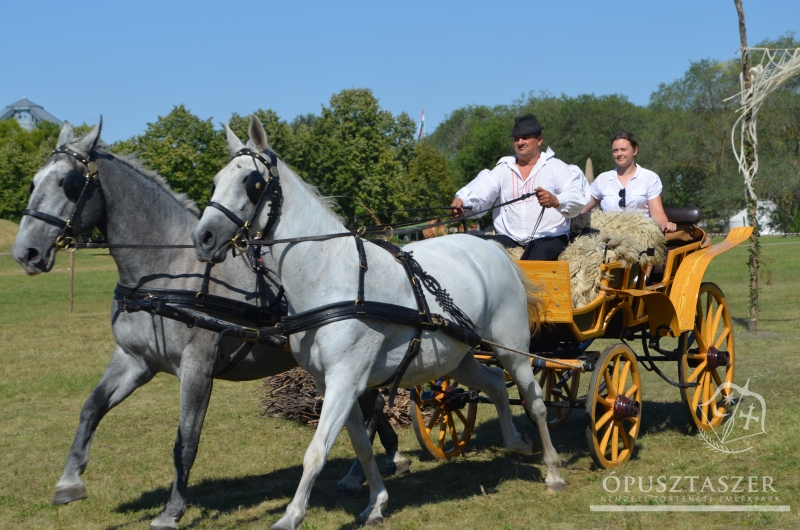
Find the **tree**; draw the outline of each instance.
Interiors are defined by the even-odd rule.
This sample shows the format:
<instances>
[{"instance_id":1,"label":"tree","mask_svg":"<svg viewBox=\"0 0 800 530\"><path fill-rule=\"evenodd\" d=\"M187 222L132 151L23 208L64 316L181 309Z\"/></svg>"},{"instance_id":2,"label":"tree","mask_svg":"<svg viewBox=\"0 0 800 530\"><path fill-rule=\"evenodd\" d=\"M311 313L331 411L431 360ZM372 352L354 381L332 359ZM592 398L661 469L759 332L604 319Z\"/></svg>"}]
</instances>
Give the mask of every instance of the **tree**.
<instances>
[{"instance_id":1,"label":"tree","mask_svg":"<svg viewBox=\"0 0 800 530\"><path fill-rule=\"evenodd\" d=\"M114 151L122 153L137 152L146 167L157 172L164 177L174 190L186 193L199 204L205 204L210 198L210 188L214 175L227 163L229 155L225 138L221 131L214 129L211 118L203 120L194 115L183 105L177 105L168 115L161 117L154 123L149 123L145 132L126 141L116 143L111 147Z\"/></svg>"},{"instance_id":2,"label":"tree","mask_svg":"<svg viewBox=\"0 0 800 530\"><path fill-rule=\"evenodd\" d=\"M58 125L48 122L39 122L33 130L25 131L14 118L0 122L0 217L18 222L29 198L28 191L33 177L51 155L57 141L59 130Z\"/></svg>"},{"instance_id":3,"label":"tree","mask_svg":"<svg viewBox=\"0 0 800 530\"><path fill-rule=\"evenodd\" d=\"M369 89L348 89L332 95L329 106L323 106L320 116L312 120L307 118L295 122L296 147L287 159L309 183L319 187L324 194L335 197L345 218L374 211L401 208L405 200L403 193L403 176L413 156L414 122L404 113L395 118L390 112L381 109L377 100Z\"/></svg>"}]
</instances>

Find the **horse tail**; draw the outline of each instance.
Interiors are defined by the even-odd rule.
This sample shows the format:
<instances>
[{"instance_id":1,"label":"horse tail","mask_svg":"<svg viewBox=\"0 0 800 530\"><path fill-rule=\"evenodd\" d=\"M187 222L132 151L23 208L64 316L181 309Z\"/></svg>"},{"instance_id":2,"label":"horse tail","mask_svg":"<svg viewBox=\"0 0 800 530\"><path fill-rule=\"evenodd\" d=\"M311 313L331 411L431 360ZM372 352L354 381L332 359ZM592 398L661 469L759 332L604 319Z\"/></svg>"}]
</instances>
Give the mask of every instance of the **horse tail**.
<instances>
[{"instance_id":1,"label":"horse tail","mask_svg":"<svg viewBox=\"0 0 800 530\"><path fill-rule=\"evenodd\" d=\"M506 250L505 253L523 286L526 296L529 326L532 335L537 334L540 328L542 319L544 312L544 306L543 299L538 295L542 291L542 287L534 283L517 264L514 258Z\"/></svg>"}]
</instances>

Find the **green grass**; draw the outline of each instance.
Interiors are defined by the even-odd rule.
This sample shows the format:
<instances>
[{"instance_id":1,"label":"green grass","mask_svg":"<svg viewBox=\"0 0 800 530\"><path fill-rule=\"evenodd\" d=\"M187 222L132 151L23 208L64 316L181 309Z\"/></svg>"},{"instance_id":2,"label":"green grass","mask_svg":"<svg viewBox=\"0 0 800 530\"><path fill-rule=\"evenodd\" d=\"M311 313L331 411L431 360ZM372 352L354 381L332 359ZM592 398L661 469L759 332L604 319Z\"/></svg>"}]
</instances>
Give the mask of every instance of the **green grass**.
<instances>
[{"instance_id":1,"label":"green grass","mask_svg":"<svg viewBox=\"0 0 800 530\"><path fill-rule=\"evenodd\" d=\"M490 406L481 406L476 432L467 455L446 463L423 460L412 430L400 431L400 447L413 461L410 474L385 480L391 498L385 528L400 529L439 527L467 528L723 528L767 525L777 528L798 528L800 472L800 398L796 389L800 363L796 348L800 337L800 239L764 238L764 255L770 260L771 284L762 286L760 328L769 335L745 335L747 312L747 250L743 245L715 259L705 278L718 283L727 295L736 324L736 382L764 395L768 407L766 433L747 454L723 455L709 451L698 437L687 433L678 391L650 373L644 373L643 431L635 457L613 475L618 476L773 476L778 503L791 505L792 513L591 513L588 505L601 503L604 481L613 472L594 469L585 444L583 415L576 413L552 437L562 457L567 490L554 496L543 492L541 454L528 457L506 454L501 448L498 424ZM105 417L97 432L84 478L90 495L86 500L55 508L48 505L73 437L82 404L100 377L114 345L109 324L109 306L116 275L112 260L101 253L76 253L75 310L69 314L67 256L60 253L53 273L30 278L7 256L0 256L0 480L0 528L106 528L121 529L146 528L167 502L173 477L172 452L178 417L178 381L161 374ZM181 528L265 528L281 516L299 481L303 456L314 430L288 421L258 416L259 383L216 382L189 488L189 506ZM304 528L354 528L354 518L367 504L366 493L354 498L337 496L336 484L351 464L352 452L345 434L340 437L313 491ZM534 427L517 409L516 426L533 435ZM583 376L582 393L587 387L590 373Z\"/></svg>"}]
</instances>

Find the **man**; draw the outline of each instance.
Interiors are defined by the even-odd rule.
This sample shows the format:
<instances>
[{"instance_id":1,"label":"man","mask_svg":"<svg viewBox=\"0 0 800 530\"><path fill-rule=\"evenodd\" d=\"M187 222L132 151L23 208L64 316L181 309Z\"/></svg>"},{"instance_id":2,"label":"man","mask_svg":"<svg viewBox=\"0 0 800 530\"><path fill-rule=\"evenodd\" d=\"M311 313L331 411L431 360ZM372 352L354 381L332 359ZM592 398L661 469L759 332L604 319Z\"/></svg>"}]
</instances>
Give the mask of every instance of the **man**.
<instances>
[{"instance_id":1,"label":"man","mask_svg":"<svg viewBox=\"0 0 800 530\"><path fill-rule=\"evenodd\" d=\"M533 113L516 118L511 134L516 155L501 158L493 170L484 170L472 181L459 191L451 205L453 215L462 215L465 205L476 213L490 209L492 205L506 202L528 193L535 193L531 197L493 210L494 227L498 235L490 238L499 242L508 249L518 246L526 247L521 259L534 260L556 260L569 242L570 219L578 215L587 202L588 184L582 172L575 166L569 166L555 157L555 153L548 147L545 153L541 151L543 130Z\"/></svg>"}]
</instances>

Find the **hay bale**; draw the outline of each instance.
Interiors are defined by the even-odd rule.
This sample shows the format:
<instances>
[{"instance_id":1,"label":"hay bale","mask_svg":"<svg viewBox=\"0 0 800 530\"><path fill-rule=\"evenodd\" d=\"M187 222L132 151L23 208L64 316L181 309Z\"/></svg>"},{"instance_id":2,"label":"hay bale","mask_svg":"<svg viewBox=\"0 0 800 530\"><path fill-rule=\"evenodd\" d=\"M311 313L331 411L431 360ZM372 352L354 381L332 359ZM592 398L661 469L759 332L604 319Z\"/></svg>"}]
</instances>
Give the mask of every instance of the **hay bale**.
<instances>
[{"instance_id":1,"label":"hay bale","mask_svg":"<svg viewBox=\"0 0 800 530\"><path fill-rule=\"evenodd\" d=\"M606 212L595 211L591 216L591 227L598 230L598 233L577 237L559 257L559 261L568 261L570 271L570 283L573 307L577 308L586 305L597 297L602 277L600 267L604 258L610 262L618 262L627 267L639 262L644 270L650 264L664 263L665 257L665 245L666 241L657 224L651 219L634 212ZM648 248L655 248L655 256L639 255Z\"/></svg>"},{"instance_id":2,"label":"hay bale","mask_svg":"<svg viewBox=\"0 0 800 530\"><path fill-rule=\"evenodd\" d=\"M314 426L318 424L324 398L317 392L315 379L302 368L298 367L283 373L265 378L262 386L264 394L260 402L263 416L280 417L301 422L310 426ZM406 389L398 389L394 409L384 408L393 428L406 427L411 426L411 419L409 411L410 395ZM388 401L389 389L381 390Z\"/></svg>"}]
</instances>

